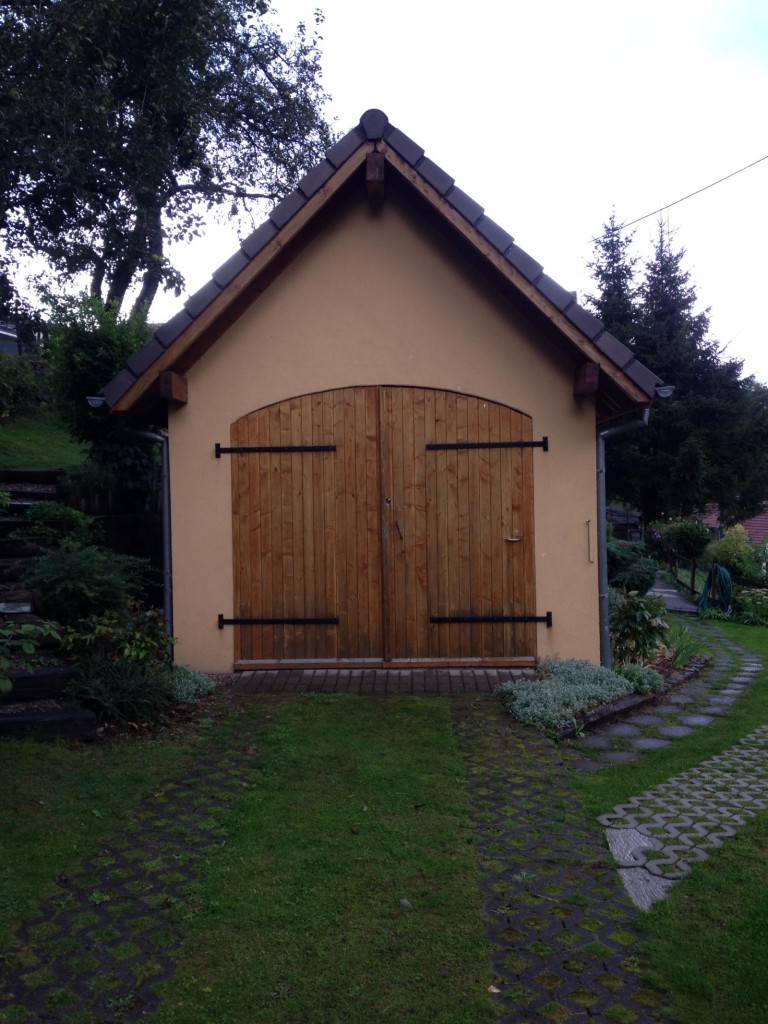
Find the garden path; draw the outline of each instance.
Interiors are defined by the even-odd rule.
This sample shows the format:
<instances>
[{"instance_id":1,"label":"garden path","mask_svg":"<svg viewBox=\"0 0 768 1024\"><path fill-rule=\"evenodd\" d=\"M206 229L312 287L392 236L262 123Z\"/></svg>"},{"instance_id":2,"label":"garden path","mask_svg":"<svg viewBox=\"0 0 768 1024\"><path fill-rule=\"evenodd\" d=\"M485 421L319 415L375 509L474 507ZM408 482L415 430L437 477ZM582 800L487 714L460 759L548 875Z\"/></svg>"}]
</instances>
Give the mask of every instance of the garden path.
<instances>
[{"instance_id":1,"label":"garden path","mask_svg":"<svg viewBox=\"0 0 768 1024\"><path fill-rule=\"evenodd\" d=\"M666 581L662 575L657 574L653 587L649 591L650 595L659 596L664 600L667 610L671 612L694 615L698 614L698 607L695 603L684 596L673 585Z\"/></svg>"},{"instance_id":2,"label":"garden path","mask_svg":"<svg viewBox=\"0 0 768 1024\"><path fill-rule=\"evenodd\" d=\"M452 702L455 726L466 761L479 871L493 949L494 989L502 1008L502 1024L533 1024L578 1022L640 1024L652 1021L662 1000L658 993L643 986L635 950L638 937L634 924L634 911L624 892L600 830L585 812L569 781L569 753L544 737L512 720L499 701L483 697Z\"/></svg>"},{"instance_id":3,"label":"garden path","mask_svg":"<svg viewBox=\"0 0 768 1024\"><path fill-rule=\"evenodd\" d=\"M707 624L699 623L688 628L704 639L716 636L712 661L705 671L660 699L618 722L610 722L594 728L578 745L587 757L576 763L581 770L594 771L613 763L626 763L636 760L646 752L661 749L726 715L762 667L760 659L746 652Z\"/></svg>"}]
</instances>

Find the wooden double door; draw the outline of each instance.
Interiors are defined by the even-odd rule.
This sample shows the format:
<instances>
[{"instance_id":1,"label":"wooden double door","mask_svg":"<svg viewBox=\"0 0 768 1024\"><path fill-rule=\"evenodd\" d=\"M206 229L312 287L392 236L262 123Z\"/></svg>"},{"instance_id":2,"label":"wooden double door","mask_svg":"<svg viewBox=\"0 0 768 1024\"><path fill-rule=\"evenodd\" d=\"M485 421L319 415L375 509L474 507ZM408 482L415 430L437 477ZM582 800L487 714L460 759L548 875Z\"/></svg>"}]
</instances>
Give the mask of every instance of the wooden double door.
<instances>
[{"instance_id":1,"label":"wooden double door","mask_svg":"<svg viewBox=\"0 0 768 1024\"><path fill-rule=\"evenodd\" d=\"M234 423L231 432L234 552L234 617L236 666L353 664L512 664L536 657L536 624L518 620L535 615L532 449L531 418L508 407L464 394L419 388L382 386L338 389L293 398L249 414Z\"/></svg>"}]
</instances>

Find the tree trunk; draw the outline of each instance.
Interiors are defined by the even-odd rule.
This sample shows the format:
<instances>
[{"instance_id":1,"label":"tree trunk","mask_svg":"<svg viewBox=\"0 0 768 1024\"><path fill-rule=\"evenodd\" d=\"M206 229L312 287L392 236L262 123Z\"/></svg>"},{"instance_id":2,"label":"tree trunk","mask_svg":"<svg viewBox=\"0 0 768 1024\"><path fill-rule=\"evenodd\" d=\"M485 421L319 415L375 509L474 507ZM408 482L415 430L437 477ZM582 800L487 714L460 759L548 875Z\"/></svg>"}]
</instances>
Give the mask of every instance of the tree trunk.
<instances>
[{"instance_id":1,"label":"tree trunk","mask_svg":"<svg viewBox=\"0 0 768 1024\"><path fill-rule=\"evenodd\" d=\"M105 274L105 268L103 260L98 260L95 264L91 280L90 289L90 296L96 298L101 298L101 292Z\"/></svg>"},{"instance_id":2,"label":"tree trunk","mask_svg":"<svg viewBox=\"0 0 768 1024\"><path fill-rule=\"evenodd\" d=\"M161 282L163 266L163 237L161 211L159 207L155 207L146 211L147 215L148 255L151 262L146 266L140 291L135 301L132 311L132 315L148 316L150 308Z\"/></svg>"}]
</instances>

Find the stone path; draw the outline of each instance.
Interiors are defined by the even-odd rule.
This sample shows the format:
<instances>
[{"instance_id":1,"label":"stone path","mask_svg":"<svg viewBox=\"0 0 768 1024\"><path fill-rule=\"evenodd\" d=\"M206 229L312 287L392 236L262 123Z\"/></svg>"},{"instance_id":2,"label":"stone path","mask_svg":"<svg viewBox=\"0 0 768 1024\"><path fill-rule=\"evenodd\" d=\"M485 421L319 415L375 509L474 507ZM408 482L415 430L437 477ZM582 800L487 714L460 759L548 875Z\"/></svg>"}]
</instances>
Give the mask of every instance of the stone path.
<instances>
[{"instance_id":1,"label":"stone path","mask_svg":"<svg viewBox=\"0 0 768 1024\"><path fill-rule=\"evenodd\" d=\"M496 995L502 1007L502 1024L564 1024L589 1021L593 1024L646 1024L654 1019L660 996L642 985L634 952L638 937L633 923L635 911L627 899L598 825L588 818L570 784L563 751L544 737L514 722L493 697L453 702L454 723L467 763L478 862L492 945Z\"/></svg>"},{"instance_id":2,"label":"stone path","mask_svg":"<svg viewBox=\"0 0 768 1024\"><path fill-rule=\"evenodd\" d=\"M122 829L68 875L57 878L55 892L42 902L37 915L17 930L14 943L0 961L0 1020L22 1024L108 1024L139 1019L157 1007L156 987L174 973L174 955L183 937L179 924L188 901L188 886L195 880L203 860L225 840L220 821L229 803L251 784L260 761L251 747L253 729L225 749L210 749L196 756L192 772L163 786L128 814Z\"/></svg>"},{"instance_id":3,"label":"stone path","mask_svg":"<svg viewBox=\"0 0 768 1024\"><path fill-rule=\"evenodd\" d=\"M758 812L768 809L768 726L763 726L730 749L633 798L599 819L606 828L606 837L619 867L619 872L630 896L644 910L664 896L673 883L688 874L692 863L706 859L712 849L719 848L726 837L732 836Z\"/></svg>"},{"instance_id":4,"label":"stone path","mask_svg":"<svg viewBox=\"0 0 768 1024\"><path fill-rule=\"evenodd\" d=\"M663 598L668 611L684 614L698 615L698 607L693 600L686 597L670 583L665 580L661 575L657 575L654 584L649 593Z\"/></svg>"},{"instance_id":5,"label":"stone path","mask_svg":"<svg viewBox=\"0 0 768 1024\"><path fill-rule=\"evenodd\" d=\"M607 723L593 730L577 744L588 756L576 765L583 770L596 770L612 763L627 763L635 760L646 752L660 749L705 727L727 713L762 667L761 659L748 654L708 624L696 624L689 627L701 640L714 642L712 663L704 672L657 702L648 705L618 722Z\"/></svg>"}]
</instances>

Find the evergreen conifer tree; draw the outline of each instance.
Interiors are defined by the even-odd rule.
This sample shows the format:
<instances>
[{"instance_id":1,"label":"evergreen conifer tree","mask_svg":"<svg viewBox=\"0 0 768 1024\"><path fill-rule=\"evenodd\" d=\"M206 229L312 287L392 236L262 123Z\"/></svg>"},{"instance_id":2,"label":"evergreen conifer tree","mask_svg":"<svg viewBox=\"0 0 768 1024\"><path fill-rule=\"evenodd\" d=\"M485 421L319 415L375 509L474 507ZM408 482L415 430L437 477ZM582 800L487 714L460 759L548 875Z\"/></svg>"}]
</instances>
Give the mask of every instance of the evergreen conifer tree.
<instances>
[{"instance_id":1,"label":"evergreen conifer tree","mask_svg":"<svg viewBox=\"0 0 768 1024\"><path fill-rule=\"evenodd\" d=\"M708 503L718 503L723 521L731 523L759 512L768 500L768 453L764 441L768 424L768 389L751 377L743 377L743 364L740 360L727 359L709 334L709 310L697 310L697 292L684 265L685 249L675 247L668 227L660 221L652 255L646 265L642 282L635 292L634 277L618 272L633 268L627 257L628 240L619 238L613 216L606 226L592 268L599 291L592 305L602 314L613 311L614 320L606 319L606 326L629 345L635 355L675 389L674 397L654 403L649 427L608 446L607 481L609 495L639 507L646 521L703 511ZM620 336L615 327L629 324L626 313L619 315L621 296L630 296L634 301L632 331Z\"/></svg>"}]
</instances>

